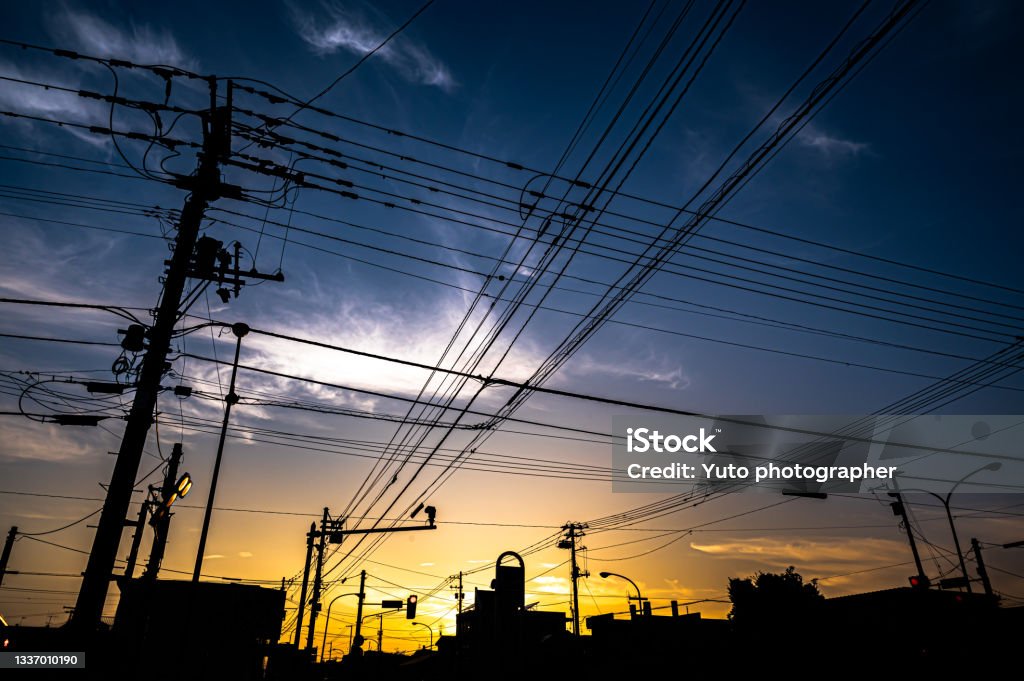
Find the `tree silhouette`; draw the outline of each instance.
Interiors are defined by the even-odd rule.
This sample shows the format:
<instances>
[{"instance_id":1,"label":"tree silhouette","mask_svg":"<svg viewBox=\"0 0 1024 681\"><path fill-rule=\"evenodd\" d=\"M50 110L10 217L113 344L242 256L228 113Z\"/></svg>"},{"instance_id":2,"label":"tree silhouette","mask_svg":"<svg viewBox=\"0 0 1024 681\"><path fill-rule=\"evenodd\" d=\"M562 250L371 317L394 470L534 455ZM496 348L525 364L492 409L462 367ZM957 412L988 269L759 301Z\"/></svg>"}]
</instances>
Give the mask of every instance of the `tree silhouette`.
<instances>
[{"instance_id":1,"label":"tree silhouette","mask_svg":"<svg viewBox=\"0 0 1024 681\"><path fill-rule=\"evenodd\" d=\"M815 580L805 583L802 576L791 566L781 573L760 572L751 578L730 578L728 591L732 607L729 616L738 631L757 632L761 635L795 626L802 628L808 625L813 619L819 606L824 600Z\"/></svg>"}]
</instances>

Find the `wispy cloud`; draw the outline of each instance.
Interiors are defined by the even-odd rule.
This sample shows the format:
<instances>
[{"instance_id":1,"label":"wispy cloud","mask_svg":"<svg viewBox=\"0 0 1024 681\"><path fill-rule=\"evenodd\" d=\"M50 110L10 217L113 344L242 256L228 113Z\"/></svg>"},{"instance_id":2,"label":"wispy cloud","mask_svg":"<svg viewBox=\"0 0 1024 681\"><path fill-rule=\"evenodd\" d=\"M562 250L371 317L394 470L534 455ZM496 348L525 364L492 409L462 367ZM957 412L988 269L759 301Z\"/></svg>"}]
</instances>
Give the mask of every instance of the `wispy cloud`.
<instances>
[{"instance_id":1,"label":"wispy cloud","mask_svg":"<svg viewBox=\"0 0 1024 681\"><path fill-rule=\"evenodd\" d=\"M535 590L539 592L560 595L567 595L569 592L569 580L563 577L553 576L540 576L530 580Z\"/></svg>"},{"instance_id":2,"label":"wispy cloud","mask_svg":"<svg viewBox=\"0 0 1024 681\"><path fill-rule=\"evenodd\" d=\"M120 27L85 11L64 8L50 16L48 27L55 40L61 44L90 55L120 58L143 64L171 64L191 69L198 68L198 63L184 52L170 33L143 25L130 24L126 27ZM6 81L0 89L0 107L36 117L87 125L106 124L109 119L109 107L99 102L84 99L71 92L44 89L28 84ZM73 88L82 86L82 79L87 77L86 70L63 69L59 74L21 68L11 63L0 61L0 74L29 81L54 82ZM110 138L65 125L62 130L93 146L104 147L109 146ZM25 128L26 134L32 134L36 124L23 119L6 119L2 122Z\"/></svg>"},{"instance_id":3,"label":"wispy cloud","mask_svg":"<svg viewBox=\"0 0 1024 681\"><path fill-rule=\"evenodd\" d=\"M321 340L335 345L430 365L437 361L437 348L445 346L459 326L465 312L459 299L451 297L428 308L382 303L369 296L359 301L337 301L335 294L314 287L304 293L306 301L316 301L325 314L312 320L305 314L284 313L279 318L281 332L302 337ZM245 342L246 357L258 356L260 365L274 370L327 382L399 395L414 395L430 374L425 370L315 347L301 346L255 334ZM303 397L369 411L391 411L395 405L381 405L380 398L318 385L303 385L275 380L268 387L276 392L301 390ZM501 376L514 379L528 376L543 358L528 342L520 341L502 365ZM458 340L462 342L468 339L476 325L476 317L459 331ZM470 382L459 395L465 397L476 391L476 384ZM436 375L430 386L437 386L444 376Z\"/></svg>"},{"instance_id":4,"label":"wispy cloud","mask_svg":"<svg viewBox=\"0 0 1024 681\"><path fill-rule=\"evenodd\" d=\"M651 383L674 390L685 390L692 382L681 364L676 364L665 358L655 356L654 353L648 353L647 357L635 362L612 362L599 360L591 355L582 355L580 359L570 367L571 373L578 375L598 374L614 378L620 378L645 383Z\"/></svg>"},{"instance_id":5,"label":"wispy cloud","mask_svg":"<svg viewBox=\"0 0 1024 681\"><path fill-rule=\"evenodd\" d=\"M321 56L333 54L343 51L360 57L370 52L386 39L392 28L387 26L383 17L370 18L365 12L353 7L344 7L334 2L323 2L319 13L315 13L294 3L288 5L290 18L297 33L313 52ZM400 35L376 52L373 58L384 62L408 81L439 88L447 92L453 91L456 83L448 67L431 53L427 48L405 35Z\"/></svg>"},{"instance_id":6,"label":"wispy cloud","mask_svg":"<svg viewBox=\"0 0 1024 681\"><path fill-rule=\"evenodd\" d=\"M102 432L94 432L82 433L80 429L69 431L50 424L41 424L22 419L17 420L9 419L5 426L3 441L0 445L0 461L30 460L69 463L79 462L84 463L95 461L96 454L103 451L100 445L104 442L106 434Z\"/></svg>"},{"instance_id":7,"label":"wispy cloud","mask_svg":"<svg viewBox=\"0 0 1024 681\"><path fill-rule=\"evenodd\" d=\"M807 126L797 137L798 142L803 146L814 149L829 158L856 157L869 151L869 144L846 139L831 135L813 126Z\"/></svg>"},{"instance_id":8,"label":"wispy cloud","mask_svg":"<svg viewBox=\"0 0 1024 681\"><path fill-rule=\"evenodd\" d=\"M869 566L883 560L895 562L905 553L902 543L891 540L874 538L860 538L853 540L845 538L800 539L786 540L762 537L745 540L703 544L694 542L689 545L699 552L721 557L746 559L772 566L796 565L807 567L809 573L812 569L827 570L843 566Z\"/></svg>"},{"instance_id":9,"label":"wispy cloud","mask_svg":"<svg viewBox=\"0 0 1024 681\"><path fill-rule=\"evenodd\" d=\"M84 11L66 8L53 16L50 28L55 35L80 50L96 56L115 57L143 64L168 64L193 69L197 67L197 62L183 51L172 34L165 30L155 29L145 24L140 25L130 22L127 26L121 27Z\"/></svg>"},{"instance_id":10,"label":"wispy cloud","mask_svg":"<svg viewBox=\"0 0 1024 681\"><path fill-rule=\"evenodd\" d=\"M18 113L45 119L92 125L104 123L107 109L97 102L86 100L73 93L40 88L31 84L7 81L0 88L0 108L11 110ZM56 79L47 74L23 70L6 61L0 61L0 75L22 80L41 82L63 81L67 85L76 86L76 82L69 82L66 77ZM70 126L63 126L61 129L92 145L101 147L107 145L109 138L92 134ZM31 134L32 126L37 125L24 119L2 117L2 122L25 128L26 134ZM51 134L55 128L50 125Z\"/></svg>"}]
</instances>

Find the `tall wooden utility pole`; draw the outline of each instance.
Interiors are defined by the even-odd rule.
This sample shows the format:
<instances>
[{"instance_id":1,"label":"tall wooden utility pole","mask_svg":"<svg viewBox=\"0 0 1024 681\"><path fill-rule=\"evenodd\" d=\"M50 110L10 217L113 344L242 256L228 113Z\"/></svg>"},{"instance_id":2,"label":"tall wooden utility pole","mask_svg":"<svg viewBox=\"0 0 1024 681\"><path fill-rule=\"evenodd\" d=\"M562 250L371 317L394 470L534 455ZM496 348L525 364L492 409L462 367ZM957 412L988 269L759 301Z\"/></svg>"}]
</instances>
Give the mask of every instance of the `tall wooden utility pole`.
<instances>
[{"instance_id":1,"label":"tall wooden utility pole","mask_svg":"<svg viewBox=\"0 0 1024 681\"><path fill-rule=\"evenodd\" d=\"M169 349L192 258L205 210L210 202L219 198L224 192L219 169L220 161L230 153L231 127L230 99L224 108L217 107L217 79L210 77L209 82L210 105L203 122L203 145L196 174L178 179L178 185L190 191L181 213L173 254L166 273L162 294L153 325L146 334L149 344L143 361L134 399L128 418L71 622L72 627L81 632L92 632L100 621L143 451L152 422Z\"/></svg>"}]
</instances>

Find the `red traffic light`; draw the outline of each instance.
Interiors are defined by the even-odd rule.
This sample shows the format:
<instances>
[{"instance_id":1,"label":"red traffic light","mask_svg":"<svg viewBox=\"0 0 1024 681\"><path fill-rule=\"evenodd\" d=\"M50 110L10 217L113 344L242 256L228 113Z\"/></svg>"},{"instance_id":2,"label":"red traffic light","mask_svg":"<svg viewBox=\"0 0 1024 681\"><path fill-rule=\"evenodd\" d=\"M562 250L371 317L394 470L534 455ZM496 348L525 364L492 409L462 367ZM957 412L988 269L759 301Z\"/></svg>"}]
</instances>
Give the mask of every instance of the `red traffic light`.
<instances>
[{"instance_id":1,"label":"red traffic light","mask_svg":"<svg viewBox=\"0 0 1024 681\"><path fill-rule=\"evenodd\" d=\"M926 589L930 587L930 581L928 577L923 575L914 575L909 578L909 582L912 588Z\"/></svg>"},{"instance_id":2,"label":"red traffic light","mask_svg":"<svg viewBox=\"0 0 1024 681\"><path fill-rule=\"evenodd\" d=\"M416 618L416 609L418 598L416 595L410 595L407 600L406 607L406 618L411 620Z\"/></svg>"}]
</instances>

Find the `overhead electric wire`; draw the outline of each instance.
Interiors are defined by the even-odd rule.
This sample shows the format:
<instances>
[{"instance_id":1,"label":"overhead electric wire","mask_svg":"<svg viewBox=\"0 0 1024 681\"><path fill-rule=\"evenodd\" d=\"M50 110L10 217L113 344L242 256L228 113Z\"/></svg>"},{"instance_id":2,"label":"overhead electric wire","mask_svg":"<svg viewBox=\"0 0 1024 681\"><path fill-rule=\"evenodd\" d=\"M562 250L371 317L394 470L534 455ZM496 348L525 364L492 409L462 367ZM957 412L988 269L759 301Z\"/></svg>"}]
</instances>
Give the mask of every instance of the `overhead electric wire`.
<instances>
[{"instance_id":1,"label":"overhead electric wire","mask_svg":"<svg viewBox=\"0 0 1024 681\"><path fill-rule=\"evenodd\" d=\"M486 353L492 346L511 319L519 305L535 284L535 281L530 281L520 287L520 292L517 296L517 301L507 306L505 310L489 331L485 340L477 349L466 361L463 365L466 368L478 366L483 359ZM419 473L424 468L423 463L421 463L390 504L384 512L384 515L396 504L398 500L415 480ZM714 26L713 19L717 16L719 20L724 16L724 10L721 14L717 11L724 5L720 2L719 5L711 14L705 23L704 27L698 33L698 37L691 43L691 47L696 44L700 36L708 26ZM565 241L557 248L549 247L545 252L546 263L543 267L544 269L554 262L554 259L561 249L565 248ZM520 332L515 335L505 352L494 367L491 372L497 369L507 356L508 351L518 338L521 331L533 316L531 313L524 324L520 326ZM460 379L461 382L455 382L450 391L453 396L459 393L466 379ZM371 508L380 500L390 485L384 487L370 503ZM442 435L440 440L435 444L435 448L441 446L453 431L449 429ZM376 547L380 545L381 541L374 541L368 549L364 551L361 557L364 558ZM675 28L689 10L690 5L687 5L682 11L672 29L673 32ZM560 272L564 273L569 263L575 255L575 249L570 252L569 257L562 266ZM562 233L572 233L580 223L577 221L571 229L568 224L563 228ZM681 58L679 64L685 63L689 51L689 47ZM523 256L525 258L526 256L539 241L535 240ZM347 553L345 558L350 557L359 544ZM378 481L384 476L383 470L378 476ZM469 404L480 394L479 389ZM623 142L620 146L620 150L626 146L627 142ZM647 69L641 75L641 79L647 75ZM339 560L335 565L333 569L342 564ZM394 477L391 482L397 481L397 472ZM659 51L655 53L655 59L660 52L661 47L659 47ZM503 290L508 288L509 284L507 281ZM422 438L426 437L426 433L422 433L420 442ZM452 337L453 341L457 338L457 333ZM626 157L620 157L620 164ZM460 361L462 353L455 361ZM543 294L546 297L550 292L550 288L548 292ZM680 78L685 71L685 68L680 74ZM632 144L636 144L636 139L634 139ZM622 110L621 110L616 115L616 119ZM440 387L444 386L443 380ZM707 36L710 34L705 34L705 41ZM613 119L612 125L614 125L615 119ZM636 85L630 95L631 97ZM481 327L482 326L478 326L478 331ZM457 419L462 417L460 414ZM472 335L475 336L476 332ZM468 315L465 319L468 319Z\"/></svg>"},{"instance_id":2,"label":"overhead electric wire","mask_svg":"<svg viewBox=\"0 0 1024 681\"><path fill-rule=\"evenodd\" d=\"M974 329L990 333L1001 333L1000 331L905 312L907 308L948 316L957 320L972 321L1013 330L1020 330L1021 324L1009 324L994 319L999 318L1024 323L1024 317L1017 316L946 301L942 301L927 297L847 280L772 263L763 260L735 255L724 251L696 246L688 246L685 250L679 251L682 256L698 260L702 265L702 271L707 275L723 276L736 281L770 287L776 290L808 296L827 301L840 303L891 314L899 312L902 316L944 324L960 328ZM821 289L846 294L854 294L862 298L901 306L899 310L853 302L837 297L818 294L788 286L781 286L716 270L711 270L703 266L707 261L730 268L806 285L812 285ZM579 252L615 262L630 262L626 259L614 254L633 255L637 254L616 248L594 243L591 248L580 248ZM692 268L681 266L667 267L663 271L674 275L720 285L724 282L693 274ZM301 228L288 224L287 228L352 244L351 240L305 228ZM431 206L451 211L451 207L445 207L426 201L413 200L415 204ZM344 221L339 221L348 226L371 231L383 231ZM467 213L466 216L481 220L495 220L476 213ZM479 257L495 260L502 264L514 264L482 254L473 254ZM383 233L409 240L423 242L414 238L390 232ZM383 250L379 247L354 241L362 247L378 250ZM740 286L736 287L754 293L767 294L763 291ZM393 204L388 207L396 207L415 212L419 210ZM806 303L811 302L783 295L782 298ZM991 319L964 314L963 312L988 315ZM333 193L344 193L329 188L315 187ZM713 256L722 256L745 264L739 264ZM818 279L843 285L839 286L812 280ZM814 263L819 267L830 268L830 264ZM449 246L436 245L447 250L459 250ZM272 224L281 224L267 218L262 221ZM243 216L236 211L223 210L223 212ZM892 318L869 315L878 318L894 322ZM390 249L383 249L405 257L417 257L396 253ZM641 239L634 239L618 236L631 241L641 242ZM514 224L504 221L498 221L502 224L510 225ZM806 259L794 258L798 261L811 262ZM886 296L899 296L898 301ZM851 290L842 286L852 286L857 288ZM829 305L823 305L831 309L839 309ZM942 292L951 295L958 295L952 292ZM753 250L760 250L755 247L747 247ZM854 312L849 310L840 309L844 312ZM888 277L882 280L894 281ZM605 233L596 229L595 233ZM839 268L850 272L849 268ZM791 274L782 274L778 272L787 272ZM929 303L932 305L924 305L919 303ZM569 237L568 242L575 241ZM706 237L712 240L716 237ZM711 255L697 255L702 253ZM1008 307L1020 307L1014 305Z\"/></svg>"},{"instance_id":3,"label":"overhead electric wire","mask_svg":"<svg viewBox=\"0 0 1024 681\"><path fill-rule=\"evenodd\" d=\"M998 343L1001 338L1012 338L1016 333L983 328L973 325L912 313L902 309L892 309L766 282L733 274L704 269L704 276L665 260L658 270L671 275L751 293L841 312L935 332ZM353 199L358 199L431 217L457 222L458 220L410 206L405 206L303 181L301 186ZM631 262L627 259L579 247L578 252L617 262ZM445 207L442 209L464 214L475 219L495 220L480 215ZM254 172L261 172L260 166L244 163L235 163L241 167ZM964 317L955 313L927 308L927 310L959 319ZM1016 331L1018 327L995 322L985 322ZM900 302L901 308L919 307L912 303ZM618 250L597 244L593 247L618 252ZM752 268L736 265L728 266L743 270ZM784 275L770 274L777 278L791 278ZM839 305L845 305L860 309L850 309ZM706 274L726 279L710 278ZM616 281L613 288L621 288ZM645 264L652 267L653 261ZM799 279L800 283L811 283ZM774 290L766 292L765 287ZM643 259L651 259L644 254ZM418 202L425 205L429 202ZM814 285L829 288L820 284Z\"/></svg>"}]
</instances>

